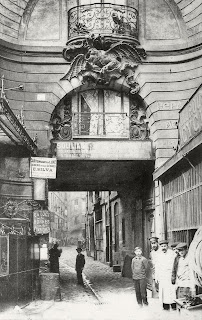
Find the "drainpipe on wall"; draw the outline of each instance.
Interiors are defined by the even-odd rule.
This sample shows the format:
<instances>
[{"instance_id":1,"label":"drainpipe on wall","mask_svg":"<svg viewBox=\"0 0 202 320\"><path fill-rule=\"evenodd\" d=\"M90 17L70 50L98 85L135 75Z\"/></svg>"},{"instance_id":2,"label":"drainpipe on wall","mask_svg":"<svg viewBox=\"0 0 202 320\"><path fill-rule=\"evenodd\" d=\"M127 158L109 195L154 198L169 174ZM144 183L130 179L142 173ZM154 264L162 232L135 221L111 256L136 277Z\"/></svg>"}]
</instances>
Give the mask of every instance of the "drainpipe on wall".
<instances>
[{"instance_id":1,"label":"drainpipe on wall","mask_svg":"<svg viewBox=\"0 0 202 320\"><path fill-rule=\"evenodd\" d=\"M162 224L161 225L162 229L161 236L162 239L167 239L167 224L165 212L163 202L163 188L161 180L158 180L159 186L159 206L161 217Z\"/></svg>"},{"instance_id":2,"label":"drainpipe on wall","mask_svg":"<svg viewBox=\"0 0 202 320\"><path fill-rule=\"evenodd\" d=\"M96 230L95 215L95 209L93 212L93 218L94 222L93 220L94 224L94 260L97 260L97 256L96 241Z\"/></svg>"}]
</instances>

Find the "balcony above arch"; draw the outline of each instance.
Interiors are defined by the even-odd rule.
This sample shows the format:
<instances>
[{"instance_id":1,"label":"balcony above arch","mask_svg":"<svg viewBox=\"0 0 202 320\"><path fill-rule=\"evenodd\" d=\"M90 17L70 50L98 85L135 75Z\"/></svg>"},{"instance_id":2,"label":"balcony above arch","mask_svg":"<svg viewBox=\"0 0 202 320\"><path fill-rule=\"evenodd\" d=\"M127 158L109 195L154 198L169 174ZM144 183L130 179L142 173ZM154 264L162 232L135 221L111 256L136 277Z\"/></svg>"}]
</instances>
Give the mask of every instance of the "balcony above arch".
<instances>
[{"instance_id":1,"label":"balcony above arch","mask_svg":"<svg viewBox=\"0 0 202 320\"><path fill-rule=\"evenodd\" d=\"M1 40L8 42L6 43L30 46L43 46L52 48L54 46L63 46L68 38L68 11L71 10L71 3L74 7L78 2L75 0L36 0L10 1L0 0L0 30ZM130 39L138 37L142 46L145 42L151 50L154 44L156 48L162 49L162 45L164 42L167 49L168 42L171 49L174 45L179 49L193 46L201 43L202 31L201 25L202 17L201 13L202 7L201 1L197 0L188 1L186 0L140 0L138 8L138 26L136 30L136 34L129 34ZM122 16L130 21L131 12L136 12L134 8L130 7L124 7L127 9ZM116 33L111 34L114 36L120 36L120 24L116 26ZM118 11L118 19L122 11ZM130 1L130 3L137 2L138 1ZM106 7L106 3L101 5ZM108 4L112 8L113 4ZM119 4L115 7L119 8Z\"/></svg>"},{"instance_id":2,"label":"balcony above arch","mask_svg":"<svg viewBox=\"0 0 202 320\"><path fill-rule=\"evenodd\" d=\"M130 39L138 42L138 11L134 8L128 6L109 4L111 3L103 4L96 3L93 4L78 6L71 8L68 12L68 40L74 39L79 37L84 37L93 33L96 36L102 35L103 36L111 36L123 39L125 38Z\"/></svg>"}]
</instances>

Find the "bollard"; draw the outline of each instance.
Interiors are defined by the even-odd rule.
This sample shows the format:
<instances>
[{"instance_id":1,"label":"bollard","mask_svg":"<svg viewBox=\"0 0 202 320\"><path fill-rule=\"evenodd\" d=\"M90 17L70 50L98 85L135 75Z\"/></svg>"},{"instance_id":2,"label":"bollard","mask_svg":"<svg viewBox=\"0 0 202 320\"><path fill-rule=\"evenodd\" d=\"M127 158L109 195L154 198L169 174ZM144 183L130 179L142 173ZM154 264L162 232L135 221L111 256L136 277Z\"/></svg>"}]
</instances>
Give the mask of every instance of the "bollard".
<instances>
[{"instance_id":1,"label":"bollard","mask_svg":"<svg viewBox=\"0 0 202 320\"><path fill-rule=\"evenodd\" d=\"M40 277L41 287L41 299L44 300L54 300L58 292L58 288L60 287L59 282L59 273L41 273Z\"/></svg>"}]
</instances>

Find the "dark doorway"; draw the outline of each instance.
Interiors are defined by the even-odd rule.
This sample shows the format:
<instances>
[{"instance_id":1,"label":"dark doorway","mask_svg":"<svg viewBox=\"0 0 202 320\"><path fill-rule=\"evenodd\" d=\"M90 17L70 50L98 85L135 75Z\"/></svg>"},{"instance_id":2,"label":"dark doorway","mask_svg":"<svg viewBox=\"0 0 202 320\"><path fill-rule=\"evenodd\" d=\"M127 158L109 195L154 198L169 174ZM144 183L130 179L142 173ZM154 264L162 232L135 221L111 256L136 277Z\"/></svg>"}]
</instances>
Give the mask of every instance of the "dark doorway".
<instances>
[{"instance_id":1,"label":"dark doorway","mask_svg":"<svg viewBox=\"0 0 202 320\"><path fill-rule=\"evenodd\" d=\"M106 226L106 262L110 262L110 230L109 226Z\"/></svg>"},{"instance_id":2,"label":"dark doorway","mask_svg":"<svg viewBox=\"0 0 202 320\"><path fill-rule=\"evenodd\" d=\"M113 261L112 246L112 220L111 205L109 208L109 258L110 266L113 266Z\"/></svg>"}]
</instances>

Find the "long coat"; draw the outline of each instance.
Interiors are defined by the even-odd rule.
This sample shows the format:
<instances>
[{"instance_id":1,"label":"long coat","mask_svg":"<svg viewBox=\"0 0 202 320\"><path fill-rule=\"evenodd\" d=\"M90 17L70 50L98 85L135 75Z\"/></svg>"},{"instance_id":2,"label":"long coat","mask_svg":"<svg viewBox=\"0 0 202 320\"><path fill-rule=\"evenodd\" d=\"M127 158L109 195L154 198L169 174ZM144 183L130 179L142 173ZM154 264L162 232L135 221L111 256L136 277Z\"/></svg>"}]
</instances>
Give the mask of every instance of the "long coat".
<instances>
[{"instance_id":1,"label":"long coat","mask_svg":"<svg viewBox=\"0 0 202 320\"><path fill-rule=\"evenodd\" d=\"M59 273L59 258L61 255L61 250L60 250L55 247L49 250L49 254L50 268L50 272L53 273Z\"/></svg>"},{"instance_id":2,"label":"long coat","mask_svg":"<svg viewBox=\"0 0 202 320\"><path fill-rule=\"evenodd\" d=\"M84 268L85 262L85 256L81 253L82 254L78 254L76 258L76 264L75 269L78 271L82 270Z\"/></svg>"},{"instance_id":3,"label":"long coat","mask_svg":"<svg viewBox=\"0 0 202 320\"><path fill-rule=\"evenodd\" d=\"M166 304L170 304L175 303L176 295L176 290L175 285L173 285L171 281L172 271L174 260L176 255L175 254L172 249L168 249L166 253L163 252L159 252L159 253L156 260L155 269L155 280L159 282L159 298L162 303Z\"/></svg>"}]
</instances>

